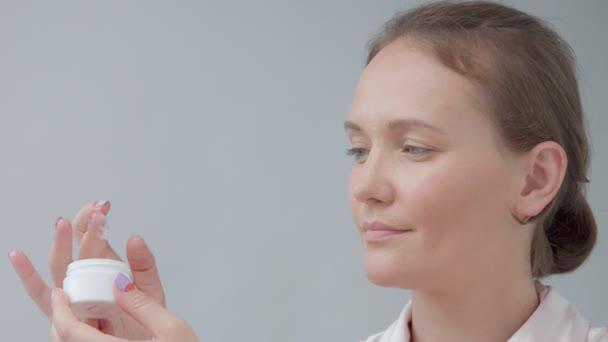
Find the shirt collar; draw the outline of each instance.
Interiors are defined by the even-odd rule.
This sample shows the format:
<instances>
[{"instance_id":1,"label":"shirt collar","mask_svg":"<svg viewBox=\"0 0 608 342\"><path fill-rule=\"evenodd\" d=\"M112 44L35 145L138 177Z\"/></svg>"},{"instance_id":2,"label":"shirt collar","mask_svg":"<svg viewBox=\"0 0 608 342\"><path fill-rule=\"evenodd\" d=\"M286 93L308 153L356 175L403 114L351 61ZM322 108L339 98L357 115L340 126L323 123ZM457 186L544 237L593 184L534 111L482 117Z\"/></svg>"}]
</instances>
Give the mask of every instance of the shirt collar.
<instances>
[{"instance_id":1,"label":"shirt collar","mask_svg":"<svg viewBox=\"0 0 608 342\"><path fill-rule=\"evenodd\" d=\"M545 341L549 342L570 341L585 341L589 330L589 322L582 317L575 307L559 294L555 289L550 286L545 286L538 282L536 284L540 300L540 304L530 317L507 342L536 342ZM412 301L410 300L402 311L398 319L386 329L382 335L380 342L410 342L410 333L408 325L412 317Z\"/></svg>"},{"instance_id":2,"label":"shirt collar","mask_svg":"<svg viewBox=\"0 0 608 342\"><path fill-rule=\"evenodd\" d=\"M539 306L532 315L508 341L509 342L550 341L586 341L590 326L589 322L585 320L572 304L570 303L553 288L549 286L545 286L537 282L537 287L539 290L539 296L541 301Z\"/></svg>"}]
</instances>

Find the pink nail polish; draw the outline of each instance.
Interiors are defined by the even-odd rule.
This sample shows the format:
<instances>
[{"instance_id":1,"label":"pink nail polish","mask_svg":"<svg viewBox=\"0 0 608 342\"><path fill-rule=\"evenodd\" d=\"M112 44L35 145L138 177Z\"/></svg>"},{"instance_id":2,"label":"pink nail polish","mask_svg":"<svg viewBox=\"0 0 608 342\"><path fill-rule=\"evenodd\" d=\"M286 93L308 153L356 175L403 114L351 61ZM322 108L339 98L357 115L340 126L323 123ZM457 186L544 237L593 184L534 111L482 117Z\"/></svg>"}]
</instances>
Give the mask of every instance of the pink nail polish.
<instances>
[{"instance_id":1,"label":"pink nail polish","mask_svg":"<svg viewBox=\"0 0 608 342\"><path fill-rule=\"evenodd\" d=\"M104 200L100 200L96 202L95 206L98 207L102 207L108 203L108 201Z\"/></svg>"}]
</instances>

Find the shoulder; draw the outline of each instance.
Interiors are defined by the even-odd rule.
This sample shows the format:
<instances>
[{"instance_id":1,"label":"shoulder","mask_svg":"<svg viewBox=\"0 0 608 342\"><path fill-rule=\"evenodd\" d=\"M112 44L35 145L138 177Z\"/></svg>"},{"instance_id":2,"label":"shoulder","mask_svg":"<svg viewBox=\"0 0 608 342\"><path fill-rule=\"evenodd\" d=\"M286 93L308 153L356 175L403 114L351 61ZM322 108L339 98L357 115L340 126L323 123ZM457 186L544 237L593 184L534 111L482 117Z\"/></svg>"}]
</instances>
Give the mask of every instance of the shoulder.
<instances>
[{"instance_id":1,"label":"shoulder","mask_svg":"<svg viewBox=\"0 0 608 342\"><path fill-rule=\"evenodd\" d=\"M608 327L605 327L601 328L591 328L588 333L587 342L608 342Z\"/></svg>"},{"instance_id":2,"label":"shoulder","mask_svg":"<svg viewBox=\"0 0 608 342\"><path fill-rule=\"evenodd\" d=\"M528 320L524 324L509 340L509 342L521 342L540 339L544 341L608 342L608 327L602 328L591 328L589 320L585 319L573 304L559 294L555 288L543 285L539 292L540 304L536 310Z\"/></svg>"}]
</instances>

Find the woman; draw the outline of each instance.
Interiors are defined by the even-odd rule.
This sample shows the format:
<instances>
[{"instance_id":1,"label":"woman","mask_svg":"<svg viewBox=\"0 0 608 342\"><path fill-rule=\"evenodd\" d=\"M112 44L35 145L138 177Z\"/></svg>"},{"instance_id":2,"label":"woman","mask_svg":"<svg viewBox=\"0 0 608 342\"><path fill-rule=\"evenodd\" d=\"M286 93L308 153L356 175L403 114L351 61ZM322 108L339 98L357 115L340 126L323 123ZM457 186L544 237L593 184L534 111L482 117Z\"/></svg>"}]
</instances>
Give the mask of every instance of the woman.
<instances>
[{"instance_id":1,"label":"woman","mask_svg":"<svg viewBox=\"0 0 608 342\"><path fill-rule=\"evenodd\" d=\"M538 280L548 275L570 272L579 267L592 252L597 232L595 220L583 194L589 156L580 100L570 47L554 32L534 17L504 6L487 2L448 3L440 2L413 9L392 19L371 43L367 65L359 81L345 128L353 147L347 152L355 158L349 185L351 209L364 249L364 267L369 280L380 286L411 289L412 297L397 320L383 332L370 337L366 341L608 341L608 329L590 329L587 321L554 289L543 285ZM133 237L127 245L127 256L133 270L135 287L122 276L117 277L115 295L129 317L119 321L91 321L82 324L73 316L64 292L57 288L51 293L22 252L11 252L11 261L32 298L52 321L52 334L55 341L121 341L149 339L156 341L198 341L187 323L165 310L163 292L152 255L141 238ZM118 258L101 234L110 204L101 200L83 208L72 223L60 218L49 262L58 288L70 257L72 230L81 246L79 258L96 257Z\"/></svg>"}]
</instances>

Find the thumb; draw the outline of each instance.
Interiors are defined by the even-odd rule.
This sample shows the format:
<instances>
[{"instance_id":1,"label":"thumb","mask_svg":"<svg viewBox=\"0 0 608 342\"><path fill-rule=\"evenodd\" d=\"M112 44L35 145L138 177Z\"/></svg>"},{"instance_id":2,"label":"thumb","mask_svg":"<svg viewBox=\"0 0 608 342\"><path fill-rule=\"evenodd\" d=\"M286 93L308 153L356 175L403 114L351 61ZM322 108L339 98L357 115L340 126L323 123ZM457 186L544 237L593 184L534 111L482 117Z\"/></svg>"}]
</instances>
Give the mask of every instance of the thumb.
<instances>
[{"instance_id":1,"label":"thumb","mask_svg":"<svg viewBox=\"0 0 608 342\"><path fill-rule=\"evenodd\" d=\"M147 295L152 297L163 306L165 306L165 298L163 289L158 272L154 256L145 242L144 239L139 236L133 236L128 241L126 250L127 257L133 276L134 283L138 286L136 287Z\"/></svg>"},{"instance_id":2,"label":"thumb","mask_svg":"<svg viewBox=\"0 0 608 342\"><path fill-rule=\"evenodd\" d=\"M121 308L130 316L151 332L154 336L159 337L169 335L184 326L185 322L171 313L155 300L138 289L134 285L128 277L122 273L118 273L115 282L114 294L116 301Z\"/></svg>"}]
</instances>

